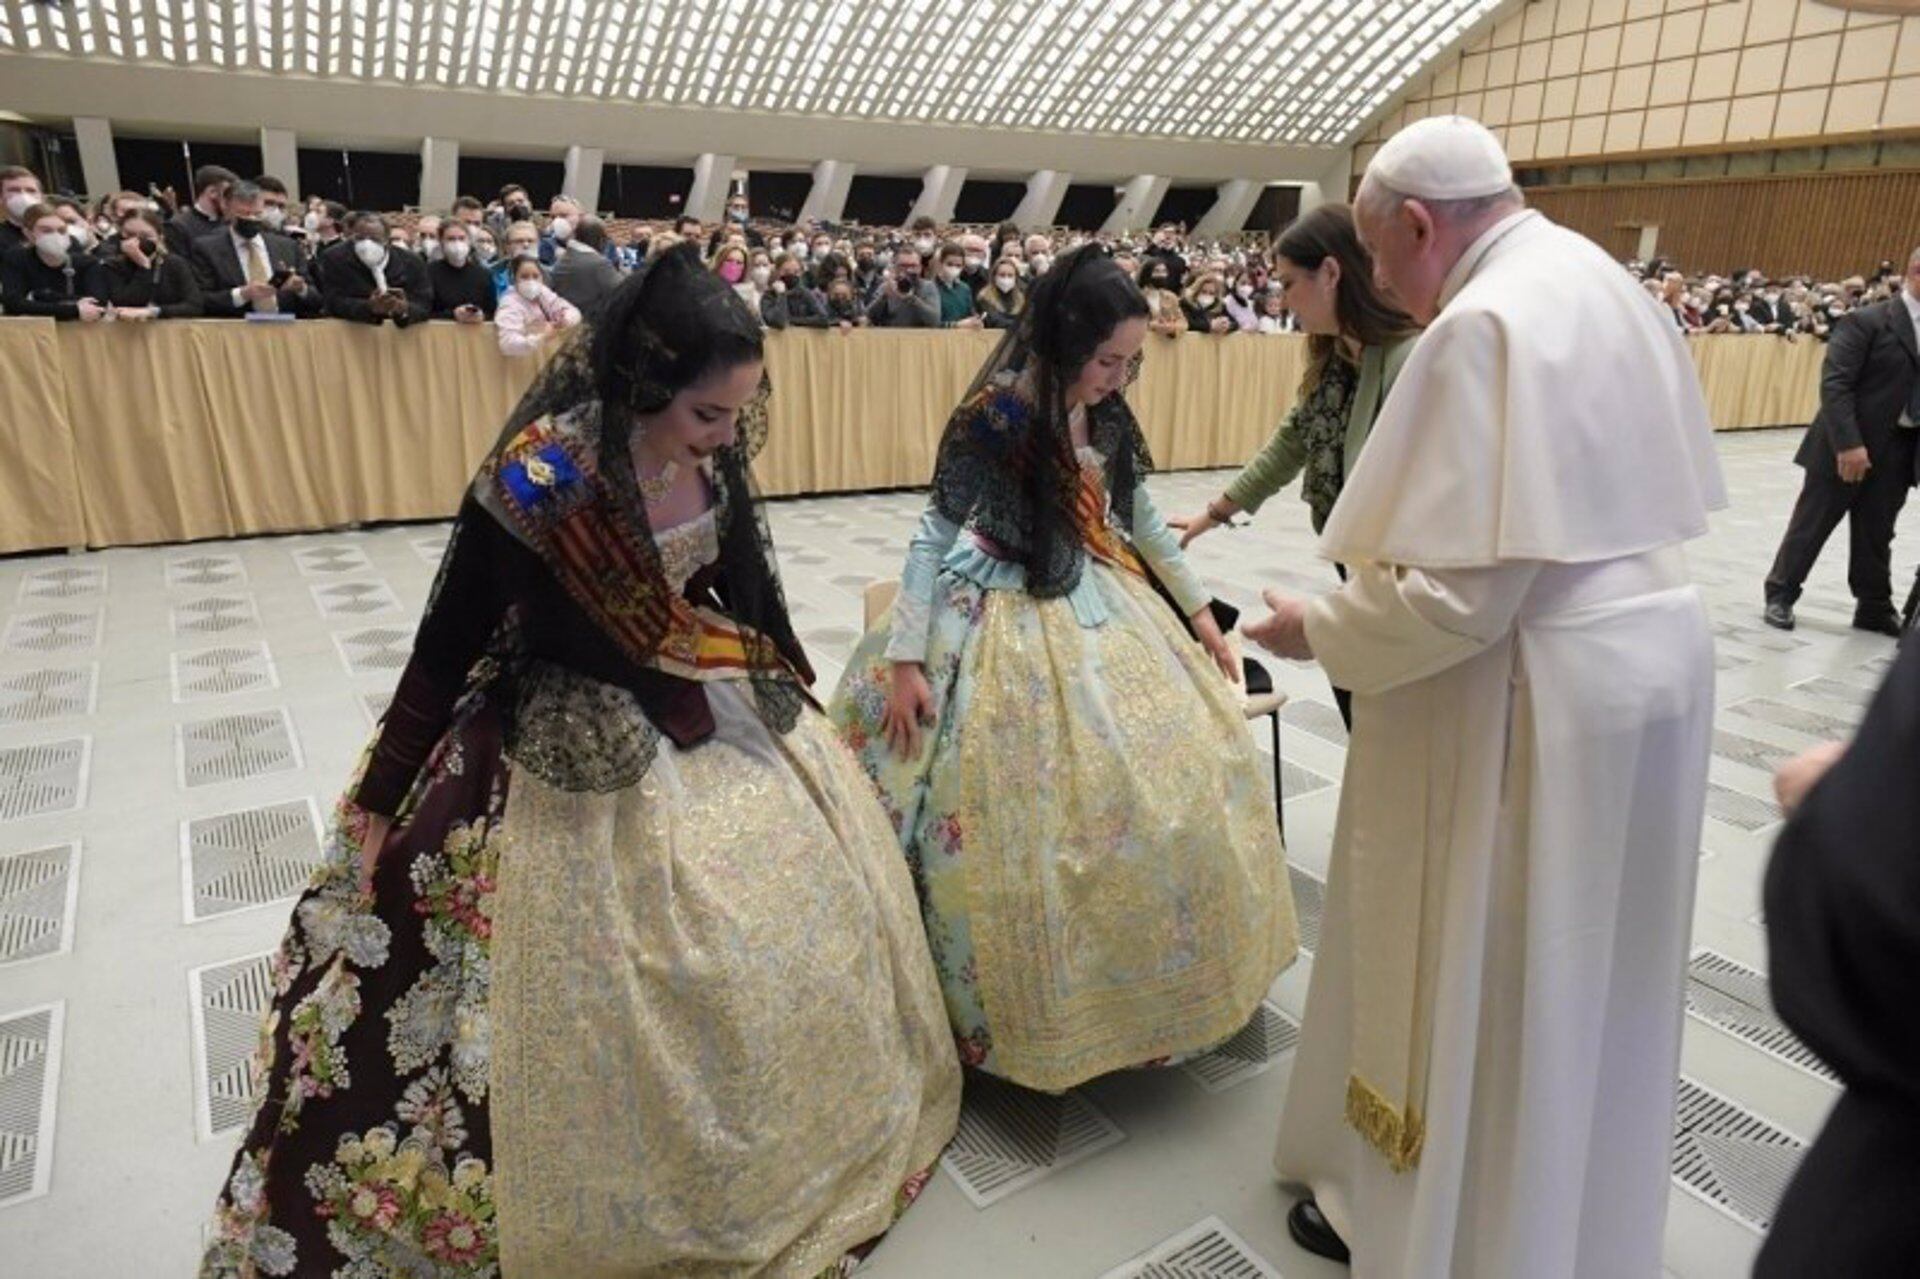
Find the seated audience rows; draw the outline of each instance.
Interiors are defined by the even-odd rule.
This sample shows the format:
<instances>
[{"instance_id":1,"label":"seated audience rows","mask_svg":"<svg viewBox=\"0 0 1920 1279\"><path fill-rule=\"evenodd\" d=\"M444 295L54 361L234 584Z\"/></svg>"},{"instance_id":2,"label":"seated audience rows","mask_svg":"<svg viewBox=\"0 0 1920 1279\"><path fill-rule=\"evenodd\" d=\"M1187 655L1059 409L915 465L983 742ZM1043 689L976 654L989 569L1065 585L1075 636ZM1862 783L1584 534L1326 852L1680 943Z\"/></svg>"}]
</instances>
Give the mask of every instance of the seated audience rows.
<instances>
[{"instance_id":1,"label":"seated audience rows","mask_svg":"<svg viewBox=\"0 0 1920 1279\"><path fill-rule=\"evenodd\" d=\"M194 172L192 198L118 191L92 202L46 192L26 168L0 168L0 311L84 322L198 317L291 319L322 315L364 323L495 322L503 353L530 355L595 311L620 280L648 257L689 238L769 328L1010 328L1019 321L1029 284L1060 253L1094 238L1106 244L1148 297L1153 332L1165 335L1293 332L1296 328L1263 235L1251 233L1205 241L1168 222L1144 236L939 225L924 217L903 228L754 221L744 194L732 195L718 227L688 216L665 222L599 218L562 194L538 214L526 188L510 183L489 203L463 194L445 214L357 212L316 196L295 217L285 183L269 175L247 180L218 165ZM1826 336L1842 314L1892 295L1901 275L1889 262L1871 274L1823 284L1805 276L1771 279L1757 269L1689 276L1664 259L1626 264L1682 331Z\"/></svg>"}]
</instances>

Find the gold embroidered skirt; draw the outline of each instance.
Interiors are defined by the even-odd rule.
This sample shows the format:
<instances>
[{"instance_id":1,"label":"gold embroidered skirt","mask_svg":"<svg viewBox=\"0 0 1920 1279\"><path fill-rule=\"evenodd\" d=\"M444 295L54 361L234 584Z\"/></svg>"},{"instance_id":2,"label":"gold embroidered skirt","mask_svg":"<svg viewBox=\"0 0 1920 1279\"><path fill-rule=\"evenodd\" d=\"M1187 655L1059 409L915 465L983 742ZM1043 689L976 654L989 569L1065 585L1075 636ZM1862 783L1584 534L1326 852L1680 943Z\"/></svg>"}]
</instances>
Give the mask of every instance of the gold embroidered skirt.
<instances>
[{"instance_id":1,"label":"gold embroidered skirt","mask_svg":"<svg viewBox=\"0 0 1920 1279\"><path fill-rule=\"evenodd\" d=\"M936 1159L958 1120L959 1075L908 872L868 780L816 711L783 738L767 732L744 683L709 686L719 732L685 753L666 745L641 782L610 794L565 792L518 771L506 806L493 954L492 1089L502 1270L510 1276L812 1276L891 1224L902 1186Z\"/></svg>"},{"instance_id":2,"label":"gold embroidered skirt","mask_svg":"<svg viewBox=\"0 0 1920 1279\"><path fill-rule=\"evenodd\" d=\"M881 789L919 884L932 949L963 1060L1028 1087L1057 1091L1110 1071L1203 1051L1238 1031L1297 950L1296 920L1268 781L1232 690L1166 604L1141 579L1097 562L1087 565L1109 614L1104 624L1083 627L1067 599L1036 599L1022 589L989 588L947 571L936 588L926 664L940 720L918 760L895 757L877 728L890 678L884 622L860 644L829 712Z\"/></svg>"}]
</instances>

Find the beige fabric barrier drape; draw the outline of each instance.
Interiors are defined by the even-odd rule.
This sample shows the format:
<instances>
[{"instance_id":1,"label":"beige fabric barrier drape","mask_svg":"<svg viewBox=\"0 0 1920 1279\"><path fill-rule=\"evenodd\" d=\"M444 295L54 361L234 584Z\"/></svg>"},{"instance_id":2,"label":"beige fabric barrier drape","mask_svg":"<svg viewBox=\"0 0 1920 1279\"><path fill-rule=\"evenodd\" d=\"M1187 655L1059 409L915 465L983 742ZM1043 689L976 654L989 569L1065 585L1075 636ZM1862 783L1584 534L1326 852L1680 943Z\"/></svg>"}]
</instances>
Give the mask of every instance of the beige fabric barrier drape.
<instances>
[{"instance_id":1,"label":"beige fabric barrier drape","mask_svg":"<svg viewBox=\"0 0 1920 1279\"><path fill-rule=\"evenodd\" d=\"M11 463L0 477L0 552L52 547L107 546L330 528L354 522L445 517L456 509L468 479L539 364L500 356L491 326L424 325L405 330L328 321L272 324L208 321L84 324L0 318L0 434ZM755 469L768 495L924 485L946 417L1000 337L995 332L790 331L768 335L771 438ZM1257 451L1287 410L1305 364L1306 342L1297 336L1152 336L1131 399L1161 469L1239 465ZM1730 335L1690 339L1716 427L1728 429L1809 422L1817 405L1823 343Z\"/></svg>"}]
</instances>

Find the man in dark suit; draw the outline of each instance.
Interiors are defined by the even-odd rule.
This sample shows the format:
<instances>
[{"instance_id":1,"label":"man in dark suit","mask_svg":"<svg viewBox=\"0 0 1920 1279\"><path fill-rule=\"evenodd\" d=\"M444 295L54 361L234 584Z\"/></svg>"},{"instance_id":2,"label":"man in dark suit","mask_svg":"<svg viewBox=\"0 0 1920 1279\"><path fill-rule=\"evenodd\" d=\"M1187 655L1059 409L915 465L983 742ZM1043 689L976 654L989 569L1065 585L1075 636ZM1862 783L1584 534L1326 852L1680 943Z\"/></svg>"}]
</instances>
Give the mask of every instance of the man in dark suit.
<instances>
[{"instance_id":1,"label":"man in dark suit","mask_svg":"<svg viewBox=\"0 0 1920 1279\"><path fill-rule=\"evenodd\" d=\"M578 309L584 317L591 318L597 313L604 300L620 283L621 274L604 255L608 240L604 225L598 217L588 216L582 218L566 246L558 252L551 276L551 288Z\"/></svg>"},{"instance_id":2,"label":"man in dark suit","mask_svg":"<svg viewBox=\"0 0 1920 1279\"><path fill-rule=\"evenodd\" d=\"M1822 372L1821 407L1794 460L1805 470L1803 487L1766 584L1765 622L1782 630L1794 627L1793 605L1825 541L1844 516L1850 523L1849 584L1856 601L1854 627L1897 637L1900 623L1891 603L1890 552L1896 519L1919 475L1920 399L1920 248L1909 259L1903 288L1895 297L1842 316L1832 332Z\"/></svg>"},{"instance_id":3,"label":"man in dark suit","mask_svg":"<svg viewBox=\"0 0 1920 1279\"><path fill-rule=\"evenodd\" d=\"M327 286L324 302L328 315L375 325L390 319L398 328L428 320L432 312L433 296L423 260L407 249L390 244L387 223L378 213L363 212L352 215L349 238L325 253L323 271Z\"/></svg>"},{"instance_id":4,"label":"man in dark suit","mask_svg":"<svg viewBox=\"0 0 1920 1279\"><path fill-rule=\"evenodd\" d=\"M1920 1239L1920 1022L1914 1015L1913 978L1920 969L1920 859L1913 854L1920 809L1920 644L1905 642L1851 745L1827 744L1785 765L1776 779L1776 791L1790 819L1775 846L1765 881L1764 908L1772 998L1780 1017L1846 1085L1777 1209L1770 1236L1754 1267L1754 1279L1802 1279L1806 1276L1887 1276L1911 1272Z\"/></svg>"},{"instance_id":5,"label":"man in dark suit","mask_svg":"<svg viewBox=\"0 0 1920 1279\"><path fill-rule=\"evenodd\" d=\"M251 312L284 313L301 316L319 315L322 305L321 291L304 277L299 247L289 238L265 229L261 188L250 182L237 182L229 188L225 204L231 220L193 242L190 261L203 296L204 314L211 318L241 318Z\"/></svg>"},{"instance_id":6,"label":"man in dark suit","mask_svg":"<svg viewBox=\"0 0 1920 1279\"><path fill-rule=\"evenodd\" d=\"M190 260L193 242L218 230L225 222L224 199L227 189L239 181L238 175L219 165L204 165L195 170L193 176L194 195L192 204L179 210L167 224L164 233L169 251Z\"/></svg>"}]
</instances>

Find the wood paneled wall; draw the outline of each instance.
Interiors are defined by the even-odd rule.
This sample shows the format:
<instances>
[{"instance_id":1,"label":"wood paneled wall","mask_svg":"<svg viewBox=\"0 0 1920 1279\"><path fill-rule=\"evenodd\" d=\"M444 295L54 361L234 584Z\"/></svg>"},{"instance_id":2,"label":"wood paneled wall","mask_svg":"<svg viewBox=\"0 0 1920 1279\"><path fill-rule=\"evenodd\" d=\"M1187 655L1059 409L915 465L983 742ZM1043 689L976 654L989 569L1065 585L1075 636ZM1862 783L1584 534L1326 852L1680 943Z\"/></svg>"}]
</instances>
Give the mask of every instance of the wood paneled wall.
<instances>
[{"instance_id":1,"label":"wood paneled wall","mask_svg":"<svg viewBox=\"0 0 1920 1279\"><path fill-rule=\"evenodd\" d=\"M1659 225L1658 251L1690 273L1756 267L1772 275L1808 274L1828 280L1864 273L1886 258L1901 262L1920 242L1920 169L1722 178L1654 183L1528 188L1527 201L1556 221L1583 233L1622 259L1633 257L1642 225Z\"/></svg>"}]
</instances>

